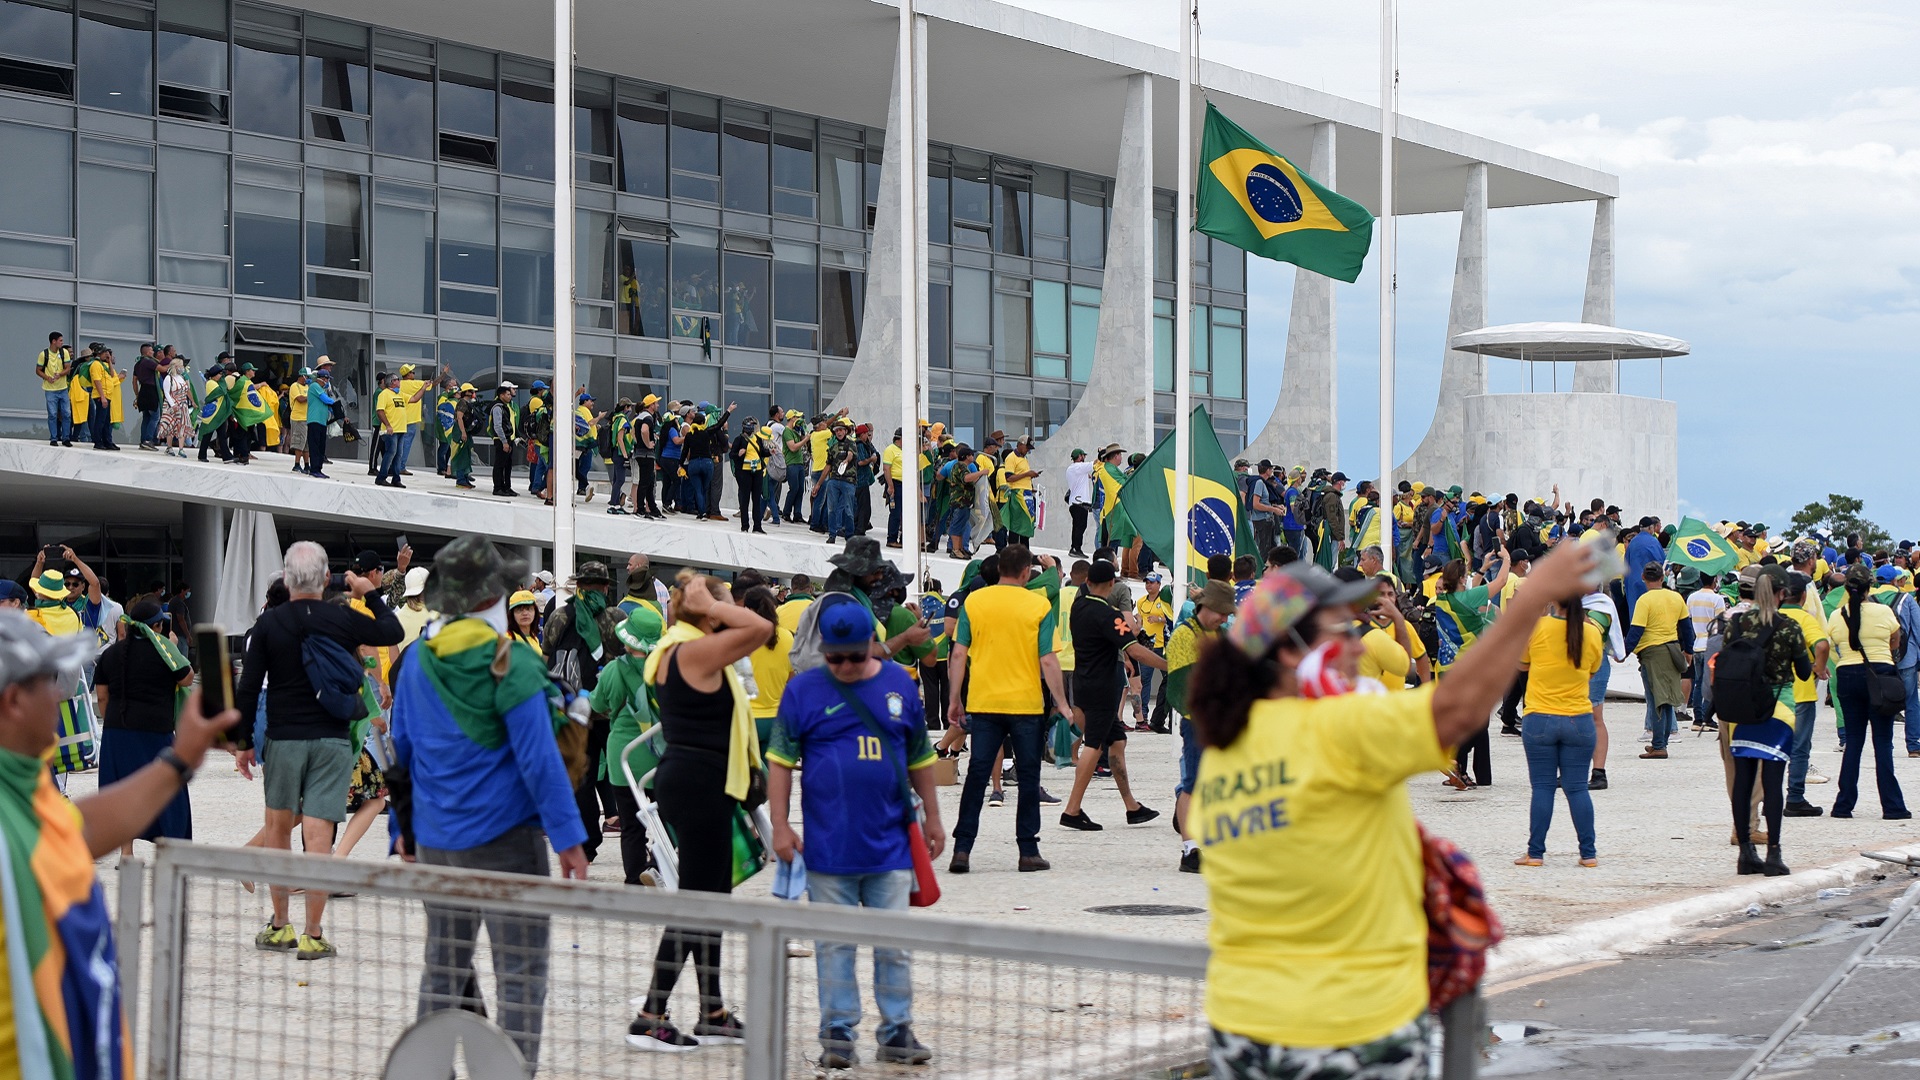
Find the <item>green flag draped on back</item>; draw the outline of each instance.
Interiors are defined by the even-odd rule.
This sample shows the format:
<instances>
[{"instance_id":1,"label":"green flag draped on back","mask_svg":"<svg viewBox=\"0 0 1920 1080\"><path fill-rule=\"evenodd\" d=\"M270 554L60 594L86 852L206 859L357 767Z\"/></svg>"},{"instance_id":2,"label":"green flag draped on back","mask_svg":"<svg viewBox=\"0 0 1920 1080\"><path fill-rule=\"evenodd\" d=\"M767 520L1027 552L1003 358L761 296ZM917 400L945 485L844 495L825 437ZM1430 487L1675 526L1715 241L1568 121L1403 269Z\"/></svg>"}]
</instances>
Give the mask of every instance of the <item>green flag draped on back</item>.
<instances>
[{"instance_id":1,"label":"green flag draped on back","mask_svg":"<svg viewBox=\"0 0 1920 1080\"><path fill-rule=\"evenodd\" d=\"M1261 257L1291 263L1331 278L1353 283L1359 274L1371 242L1373 217L1364 207L1322 185L1228 119L1210 103L1207 107L1198 181L1195 229Z\"/></svg>"},{"instance_id":2,"label":"green flag draped on back","mask_svg":"<svg viewBox=\"0 0 1920 1080\"><path fill-rule=\"evenodd\" d=\"M1666 550L1667 563L1688 566L1708 575L1725 574L1738 566L1738 555L1729 543L1696 518L1687 517L1679 523Z\"/></svg>"},{"instance_id":3,"label":"green flag draped on back","mask_svg":"<svg viewBox=\"0 0 1920 1080\"><path fill-rule=\"evenodd\" d=\"M1232 469L1204 407L1196 407L1191 418L1192 444L1186 524L1189 577L1204 582L1207 560L1217 555L1255 554L1255 545L1250 522L1242 510ZM1158 444L1120 490L1118 499L1147 547L1164 559L1174 554L1177 528L1174 500L1176 442L1172 433Z\"/></svg>"}]
</instances>

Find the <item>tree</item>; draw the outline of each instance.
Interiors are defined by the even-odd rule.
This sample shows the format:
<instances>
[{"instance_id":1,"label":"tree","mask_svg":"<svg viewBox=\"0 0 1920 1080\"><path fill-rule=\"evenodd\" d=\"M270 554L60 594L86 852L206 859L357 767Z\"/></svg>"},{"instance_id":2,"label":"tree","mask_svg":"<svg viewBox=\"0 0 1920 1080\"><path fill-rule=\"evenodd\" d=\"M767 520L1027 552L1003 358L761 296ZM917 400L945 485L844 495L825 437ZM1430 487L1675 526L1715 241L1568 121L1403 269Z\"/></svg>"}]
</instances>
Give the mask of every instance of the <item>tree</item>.
<instances>
[{"instance_id":1,"label":"tree","mask_svg":"<svg viewBox=\"0 0 1920 1080\"><path fill-rule=\"evenodd\" d=\"M1793 540L1812 532L1820 532L1839 543L1849 534L1858 533L1864 549L1870 551L1887 545L1892 541L1889 533L1861 515L1865 503L1860 499L1829 492L1826 503L1811 502L1794 514L1786 536Z\"/></svg>"}]
</instances>

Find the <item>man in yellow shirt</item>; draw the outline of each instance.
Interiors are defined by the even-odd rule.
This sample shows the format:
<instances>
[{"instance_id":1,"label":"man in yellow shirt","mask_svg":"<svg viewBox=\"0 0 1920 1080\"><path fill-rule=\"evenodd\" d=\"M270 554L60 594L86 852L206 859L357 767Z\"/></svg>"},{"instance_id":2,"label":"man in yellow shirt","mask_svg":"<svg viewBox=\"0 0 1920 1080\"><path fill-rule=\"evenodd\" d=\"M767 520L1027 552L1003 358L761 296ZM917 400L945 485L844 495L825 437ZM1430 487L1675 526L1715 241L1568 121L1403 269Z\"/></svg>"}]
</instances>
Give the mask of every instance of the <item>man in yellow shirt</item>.
<instances>
[{"instance_id":1,"label":"man in yellow shirt","mask_svg":"<svg viewBox=\"0 0 1920 1080\"><path fill-rule=\"evenodd\" d=\"M402 461L401 446L406 428L407 401L398 389L396 374L382 373L375 405L380 429L380 466L375 485L399 488L404 487L400 479Z\"/></svg>"},{"instance_id":2,"label":"man in yellow shirt","mask_svg":"<svg viewBox=\"0 0 1920 1080\"><path fill-rule=\"evenodd\" d=\"M289 426L285 440L288 451L294 458L292 472L302 472L308 469L308 414L309 388L311 384L312 370L304 367L299 369L294 379L287 387L287 397L289 412Z\"/></svg>"},{"instance_id":3,"label":"man in yellow shirt","mask_svg":"<svg viewBox=\"0 0 1920 1080\"><path fill-rule=\"evenodd\" d=\"M807 438L807 450L809 457L808 491L812 493L809 517L809 527L816 532L825 532L827 528L824 515L826 485L822 481L822 475L825 471L828 451L833 441L833 428L825 415L814 416Z\"/></svg>"},{"instance_id":4,"label":"man in yellow shirt","mask_svg":"<svg viewBox=\"0 0 1920 1080\"><path fill-rule=\"evenodd\" d=\"M1634 604L1625 644L1638 658L1646 700L1646 722L1651 731L1651 747L1639 756L1649 759L1666 759L1669 734L1677 727L1675 708L1687 701L1683 672L1690 670L1694 641L1692 620L1684 598L1677 592L1666 587L1662 563L1648 563L1640 574L1645 590Z\"/></svg>"},{"instance_id":5,"label":"man in yellow shirt","mask_svg":"<svg viewBox=\"0 0 1920 1080\"><path fill-rule=\"evenodd\" d=\"M398 371L398 390L405 404L405 426L401 433L400 452L401 476L413 475L406 467L409 462L412 445L422 425L423 414L422 403L430 383L417 377L417 366L409 363L401 365Z\"/></svg>"},{"instance_id":6,"label":"man in yellow shirt","mask_svg":"<svg viewBox=\"0 0 1920 1080\"><path fill-rule=\"evenodd\" d=\"M813 581L808 574L796 573L791 580L785 601L775 610L779 627L790 632L796 632L800 621L805 612L815 601Z\"/></svg>"},{"instance_id":7,"label":"man in yellow shirt","mask_svg":"<svg viewBox=\"0 0 1920 1080\"><path fill-rule=\"evenodd\" d=\"M903 547L901 538L903 510L901 499L904 460L903 435L902 429L896 428L892 440L881 452L883 488L889 510L886 546L893 548Z\"/></svg>"},{"instance_id":8,"label":"man in yellow shirt","mask_svg":"<svg viewBox=\"0 0 1920 1080\"><path fill-rule=\"evenodd\" d=\"M45 400L50 445L72 446L73 417L68 392L72 360L71 349L65 345L63 333L53 331L49 336L48 348L40 352L36 359L35 370L42 383Z\"/></svg>"},{"instance_id":9,"label":"man in yellow shirt","mask_svg":"<svg viewBox=\"0 0 1920 1080\"><path fill-rule=\"evenodd\" d=\"M1819 817L1823 810L1806 802L1805 791L1819 696L1818 676L1826 673L1831 646L1824 619L1807 610L1810 580L1805 574L1790 573L1781 600L1780 613L1789 618L1799 627L1809 650L1813 673L1805 680L1796 679L1794 686L1795 722L1783 812L1786 817ZM1799 554L1797 542L1794 554Z\"/></svg>"}]
</instances>

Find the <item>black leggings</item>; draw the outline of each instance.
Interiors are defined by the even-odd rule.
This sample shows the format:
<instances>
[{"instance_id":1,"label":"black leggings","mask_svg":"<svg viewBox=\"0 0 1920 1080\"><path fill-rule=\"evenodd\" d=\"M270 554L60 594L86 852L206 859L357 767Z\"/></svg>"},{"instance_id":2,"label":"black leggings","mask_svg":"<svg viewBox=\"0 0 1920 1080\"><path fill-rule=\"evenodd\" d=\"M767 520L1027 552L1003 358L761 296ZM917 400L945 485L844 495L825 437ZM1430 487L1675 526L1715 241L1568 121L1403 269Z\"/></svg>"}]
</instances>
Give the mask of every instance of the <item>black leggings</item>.
<instances>
[{"instance_id":1,"label":"black leggings","mask_svg":"<svg viewBox=\"0 0 1920 1080\"><path fill-rule=\"evenodd\" d=\"M672 829L678 850L679 890L730 894L732 871L731 823L735 802L724 793L726 762L721 754L669 749L656 774L654 793L663 821ZM663 1016L685 960L693 958L699 985L702 1013L714 1013L724 1008L720 980L722 934L715 931L667 927L657 954L644 1012L653 1017Z\"/></svg>"},{"instance_id":2,"label":"black leggings","mask_svg":"<svg viewBox=\"0 0 1920 1080\"><path fill-rule=\"evenodd\" d=\"M638 803L630 788L615 784L613 791L621 824L620 843L625 883L629 885L641 885L640 876L651 864L647 833L638 816Z\"/></svg>"},{"instance_id":3,"label":"black leggings","mask_svg":"<svg viewBox=\"0 0 1920 1080\"><path fill-rule=\"evenodd\" d=\"M1490 786L1493 781L1488 727L1484 725L1457 748L1455 760L1455 772L1462 777L1468 777L1470 760L1473 767L1471 778L1476 786Z\"/></svg>"},{"instance_id":4,"label":"black leggings","mask_svg":"<svg viewBox=\"0 0 1920 1080\"><path fill-rule=\"evenodd\" d=\"M1734 756L1734 778L1731 799L1736 837L1742 844L1751 843L1749 817L1756 774L1762 783L1762 807L1770 845L1779 845L1783 806L1783 782L1786 762L1747 757Z\"/></svg>"}]
</instances>

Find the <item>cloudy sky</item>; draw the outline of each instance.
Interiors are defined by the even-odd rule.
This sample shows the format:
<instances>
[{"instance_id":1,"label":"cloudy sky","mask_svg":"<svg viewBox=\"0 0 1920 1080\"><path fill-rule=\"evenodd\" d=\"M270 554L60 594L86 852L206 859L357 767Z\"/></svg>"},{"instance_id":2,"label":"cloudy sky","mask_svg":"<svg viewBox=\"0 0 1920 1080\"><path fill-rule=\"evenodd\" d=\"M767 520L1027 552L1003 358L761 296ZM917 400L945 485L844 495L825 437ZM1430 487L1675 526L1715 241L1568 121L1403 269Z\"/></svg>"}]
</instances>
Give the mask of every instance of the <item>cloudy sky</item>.
<instances>
[{"instance_id":1,"label":"cloudy sky","mask_svg":"<svg viewBox=\"0 0 1920 1080\"><path fill-rule=\"evenodd\" d=\"M1868 516L1900 536L1920 537L1920 504L1909 481L1920 316L1920 20L1913 0L1836 0L1823 4L1686 0L1428 0L1400 5L1403 112L1608 171L1622 178L1617 214L1617 322L1690 340L1694 355L1667 363L1664 390L1681 408L1681 507L1702 517L1759 519L1779 527L1803 504L1837 491L1866 499ZM1200 0L1203 56L1359 100L1377 102L1377 4ZM1490 322L1578 319L1592 216L1591 204L1493 211L1489 222ZM1443 213L1401 220L1395 440L1402 457L1426 432L1437 386L1459 215ZM1341 467L1373 476L1378 465L1377 282L1370 272L1338 291ZM1290 267L1251 259L1250 425L1257 430L1278 390L1293 272ZM1177 48L1178 0L1017 0L1023 7ZM1659 394L1657 364L1625 365L1625 392ZM1494 391L1524 389L1520 364L1488 361Z\"/></svg>"}]
</instances>

